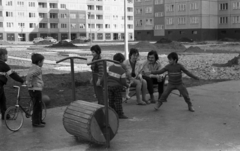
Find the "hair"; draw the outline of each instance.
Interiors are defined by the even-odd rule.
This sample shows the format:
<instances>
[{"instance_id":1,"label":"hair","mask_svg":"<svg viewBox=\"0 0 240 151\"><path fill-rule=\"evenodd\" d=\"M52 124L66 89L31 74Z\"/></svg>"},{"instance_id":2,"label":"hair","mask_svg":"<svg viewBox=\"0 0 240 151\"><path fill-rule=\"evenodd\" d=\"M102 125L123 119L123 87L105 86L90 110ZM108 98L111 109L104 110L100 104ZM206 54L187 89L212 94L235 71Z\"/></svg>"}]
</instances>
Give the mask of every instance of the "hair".
<instances>
[{"instance_id":1,"label":"hair","mask_svg":"<svg viewBox=\"0 0 240 151\"><path fill-rule=\"evenodd\" d=\"M91 47L90 50L95 52L96 54L100 55L101 53L101 49L99 45L95 45Z\"/></svg>"},{"instance_id":2,"label":"hair","mask_svg":"<svg viewBox=\"0 0 240 151\"><path fill-rule=\"evenodd\" d=\"M172 59L176 61L177 64L178 60L178 54L176 52L172 52L168 55L168 59Z\"/></svg>"},{"instance_id":3,"label":"hair","mask_svg":"<svg viewBox=\"0 0 240 151\"><path fill-rule=\"evenodd\" d=\"M139 56L139 52L138 49L134 48L131 48L129 53L129 57L130 59L133 54L138 54Z\"/></svg>"},{"instance_id":4,"label":"hair","mask_svg":"<svg viewBox=\"0 0 240 151\"><path fill-rule=\"evenodd\" d=\"M44 56L40 54L36 53L34 53L33 55L32 53L31 59L33 64L37 64L36 65L40 62L44 60Z\"/></svg>"},{"instance_id":5,"label":"hair","mask_svg":"<svg viewBox=\"0 0 240 151\"><path fill-rule=\"evenodd\" d=\"M121 63L125 60L125 58L123 54L121 53L117 53L113 56L113 60L117 61Z\"/></svg>"},{"instance_id":6,"label":"hair","mask_svg":"<svg viewBox=\"0 0 240 151\"><path fill-rule=\"evenodd\" d=\"M148 52L147 59L150 55L154 55L156 62L159 58L159 57L156 51L154 50L150 50L152 51Z\"/></svg>"},{"instance_id":7,"label":"hair","mask_svg":"<svg viewBox=\"0 0 240 151\"><path fill-rule=\"evenodd\" d=\"M7 50L5 49L7 48L0 48L0 56L8 54Z\"/></svg>"}]
</instances>

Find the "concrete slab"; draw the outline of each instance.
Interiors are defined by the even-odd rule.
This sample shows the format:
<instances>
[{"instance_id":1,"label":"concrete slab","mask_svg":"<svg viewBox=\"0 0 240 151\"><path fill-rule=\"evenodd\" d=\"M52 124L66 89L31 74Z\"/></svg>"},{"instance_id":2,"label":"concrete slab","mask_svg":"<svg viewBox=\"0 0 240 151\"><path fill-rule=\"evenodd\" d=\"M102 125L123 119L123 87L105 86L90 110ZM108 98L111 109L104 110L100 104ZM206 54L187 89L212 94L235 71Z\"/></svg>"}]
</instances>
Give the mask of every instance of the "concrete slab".
<instances>
[{"instance_id":1,"label":"concrete slab","mask_svg":"<svg viewBox=\"0 0 240 151\"><path fill-rule=\"evenodd\" d=\"M80 140L69 134L65 131L62 122L62 117L65 107L56 108L48 110L48 116L46 120L47 124L45 128L32 128L30 119L26 119L24 125L20 131L13 133L8 130L4 124L0 120L0 151L12 151L16 150L21 151L67 151L71 150L90 151L108 150L119 151L218 151L222 150L231 151L236 151L240 150L240 121L239 117L240 111L239 105L240 91L240 81L230 81L190 88L188 89L195 108L197 112L192 113L187 110L187 106L183 99L175 95L170 95L166 104L165 102L157 112L153 110L154 105L137 106L134 100L129 101L127 104L123 104L125 113L130 119L120 121L118 133L112 141L110 149Z\"/></svg>"}]
</instances>

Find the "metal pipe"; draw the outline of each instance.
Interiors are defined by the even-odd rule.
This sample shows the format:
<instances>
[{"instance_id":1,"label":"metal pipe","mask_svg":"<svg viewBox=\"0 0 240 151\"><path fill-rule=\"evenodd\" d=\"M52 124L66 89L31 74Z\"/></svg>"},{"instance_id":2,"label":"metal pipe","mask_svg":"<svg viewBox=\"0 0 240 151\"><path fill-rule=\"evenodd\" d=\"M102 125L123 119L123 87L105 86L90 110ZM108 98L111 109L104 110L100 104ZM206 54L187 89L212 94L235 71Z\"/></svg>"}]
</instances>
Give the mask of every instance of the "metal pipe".
<instances>
[{"instance_id":1,"label":"metal pipe","mask_svg":"<svg viewBox=\"0 0 240 151\"><path fill-rule=\"evenodd\" d=\"M71 69L71 75L72 85L72 89L73 101L77 100L76 99L75 88L75 83L74 70L74 62L73 58L70 59Z\"/></svg>"},{"instance_id":2,"label":"metal pipe","mask_svg":"<svg viewBox=\"0 0 240 151\"><path fill-rule=\"evenodd\" d=\"M125 34L124 38L125 42L124 41L125 47L125 58L128 59L128 38L127 23L127 0L124 0L124 34Z\"/></svg>"}]
</instances>

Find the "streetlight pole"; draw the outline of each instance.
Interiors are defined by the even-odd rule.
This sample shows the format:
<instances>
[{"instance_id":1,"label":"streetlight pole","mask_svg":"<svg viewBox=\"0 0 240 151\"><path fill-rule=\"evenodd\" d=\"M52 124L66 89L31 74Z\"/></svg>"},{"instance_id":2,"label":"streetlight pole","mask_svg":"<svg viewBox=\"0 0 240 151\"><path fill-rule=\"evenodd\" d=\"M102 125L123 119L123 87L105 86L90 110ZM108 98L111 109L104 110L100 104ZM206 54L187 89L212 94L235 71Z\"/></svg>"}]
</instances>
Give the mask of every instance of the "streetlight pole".
<instances>
[{"instance_id":1,"label":"streetlight pole","mask_svg":"<svg viewBox=\"0 0 240 151\"><path fill-rule=\"evenodd\" d=\"M89 35L90 41L90 48L92 45L92 38L91 25L92 27L91 22L92 24L91 17L91 12L89 12L88 14L89 16L90 24L89 28L90 26L90 37Z\"/></svg>"},{"instance_id":2,"label":"streetlight pole","mask_svg":"<svg viewBox=\"0 0 240 151\"><path fill-rule=\"evenodd\" d=\"M124 41L125 45L125 58L128 59L128 39L127 24L127 0L124 0L124 27L125 39L124 37L125 43Z\"/></svg>"},{"instance_id":3,"label":"streetlight pole","mask_svg":"<svg viewBox=\"0 0 240 151\"><path fill-rule=\"evenodd\" d=\"M68 37L71 41L71 30L70 17L70 10L66 8L64 9L68 10Z\"/></svg>"}]
</instances>

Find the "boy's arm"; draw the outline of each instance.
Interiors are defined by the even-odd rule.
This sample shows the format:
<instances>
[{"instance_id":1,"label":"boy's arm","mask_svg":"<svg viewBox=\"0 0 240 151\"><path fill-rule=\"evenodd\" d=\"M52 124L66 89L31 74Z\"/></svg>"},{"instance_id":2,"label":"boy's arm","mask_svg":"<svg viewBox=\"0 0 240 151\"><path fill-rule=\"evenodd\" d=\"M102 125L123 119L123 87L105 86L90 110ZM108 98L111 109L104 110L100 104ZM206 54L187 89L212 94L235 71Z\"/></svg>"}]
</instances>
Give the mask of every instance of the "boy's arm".
<instances>
[{"instance_id":1,"label":"boy's arm","mask_svg":"<svg viewBox=\"0 0 240 151\"><path fill-rule=\"evenodd\" d=\"M199 78L190 72L182 65L181 64L181 69L184 73L190 77L195 78L193 79L199 80Z\"/></svg>"},{"instance_id":2,"label":"boy's arm","mask_svg":"<svg viewBox=\"0 0 240 151\"><path fill-rule=\"evenodd\" d=\"M127 87L128 87L126 76L126 73L125 73L123 74L122 74L120 78L121 84L122 84Z\"/></svg>"},{"instance_id":3,"label":"boy's arm","mask_svg":"<svg viewBox=\"0 0 240 151\"><path fill-rule=\"evenodd\" d=\"M166 67L162 68L161 70L153 71L149 72L152 74L162 74L167 71Z\"/></svg>"},{"instance_id":4,"label":"boy's arm","mask_svg":"<svg viewBox=\"0 0 240 151\"><path fill-rule=\"evenodd\" d=\"M102 61L97 63L99 72L98 74L98 78L99 80L103 80L104 71L103 66L103 62Z\"/></svg>"},{"instance_id":5,"label":"boy's arm","mask_svg":"<svg viewBox=\"0 0 240 151\"><path fill-rule=\"evenodd\" d=\"M7 67L6 65L7 70L6 74L16 81L22 83L24 83L24 80L15 72L10 69L10 68L6 63Z\"/></svg>"}]
</instances>

